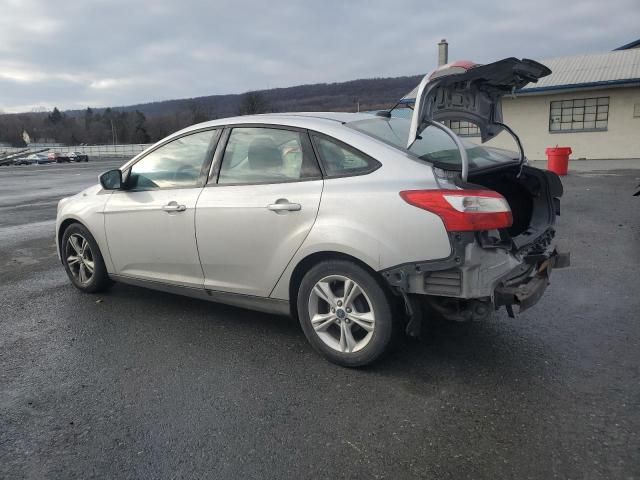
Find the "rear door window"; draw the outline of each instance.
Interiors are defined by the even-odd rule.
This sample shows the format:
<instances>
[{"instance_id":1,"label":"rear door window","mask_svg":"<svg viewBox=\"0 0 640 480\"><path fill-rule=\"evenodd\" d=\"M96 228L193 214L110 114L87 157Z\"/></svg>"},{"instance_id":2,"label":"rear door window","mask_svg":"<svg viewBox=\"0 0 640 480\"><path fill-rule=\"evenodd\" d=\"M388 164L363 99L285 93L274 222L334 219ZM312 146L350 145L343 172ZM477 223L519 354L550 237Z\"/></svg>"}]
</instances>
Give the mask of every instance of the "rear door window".
<instances>
[{"instance_id":1,"label":"rear door window","mask_svg":"<svg viewBox=\"0 0 640 480\"><path fill-rule=\"evenodd\" d=\"M321 174L314 155L306 132L283 129L256 127L239 127L232 130L224 152L218 180L218 184L242 184L275 183L287 182L321 178Z\"/></svg>"}]
</instances>

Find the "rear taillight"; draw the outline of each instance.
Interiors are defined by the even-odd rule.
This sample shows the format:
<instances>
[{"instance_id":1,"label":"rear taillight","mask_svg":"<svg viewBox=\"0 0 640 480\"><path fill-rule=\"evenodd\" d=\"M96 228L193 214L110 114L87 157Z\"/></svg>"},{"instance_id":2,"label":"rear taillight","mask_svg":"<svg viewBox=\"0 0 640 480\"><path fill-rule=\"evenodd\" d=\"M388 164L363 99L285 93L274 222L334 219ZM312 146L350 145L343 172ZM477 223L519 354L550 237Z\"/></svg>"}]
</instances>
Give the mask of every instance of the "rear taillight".
<instances>
[{"instance_id":1,"label":"rear taillight","mask_svg":"<svg viewBox=\"0 0 640 480\"><path fill-rule=\"evenodd\" d=\"M436 214L442 218L447 231L480 231L507 228L511 226L513 221L511 210L505 198L498 193L490 190L411 190L400 192L400 196L409 204Z\"/></svg>"}]
</instances>

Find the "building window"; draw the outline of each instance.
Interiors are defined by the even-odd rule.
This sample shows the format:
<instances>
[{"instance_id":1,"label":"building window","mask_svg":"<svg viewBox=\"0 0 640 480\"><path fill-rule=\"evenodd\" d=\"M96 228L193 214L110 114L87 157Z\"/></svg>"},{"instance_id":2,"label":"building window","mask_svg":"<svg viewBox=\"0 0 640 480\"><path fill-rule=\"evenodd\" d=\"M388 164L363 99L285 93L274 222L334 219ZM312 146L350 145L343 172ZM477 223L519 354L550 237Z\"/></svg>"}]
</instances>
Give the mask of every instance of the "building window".
<instances>
[{"instance_id":1,"label":"building window","mask_svg":"<svg viewBox=\"0 0 640 480\"><path fill-rule=\"evenodd\" d=\"M550 102L549 132L555 133L589 131L599 131L606 130L608 125L609 101L609 97L591 98L555 101Z\"/></svg>"},{"instance_id":2,"label":"building window","mask_svg":"<svg viewBox=\"0 0 640 480\"><path fill-rule=\"evenodd\" d=\"M450 128L456 134L461 137L475 137L480 136L480 132L478 126L472 123L466 121L448 120L443 123Z\"/></svg>"}]
</instances>

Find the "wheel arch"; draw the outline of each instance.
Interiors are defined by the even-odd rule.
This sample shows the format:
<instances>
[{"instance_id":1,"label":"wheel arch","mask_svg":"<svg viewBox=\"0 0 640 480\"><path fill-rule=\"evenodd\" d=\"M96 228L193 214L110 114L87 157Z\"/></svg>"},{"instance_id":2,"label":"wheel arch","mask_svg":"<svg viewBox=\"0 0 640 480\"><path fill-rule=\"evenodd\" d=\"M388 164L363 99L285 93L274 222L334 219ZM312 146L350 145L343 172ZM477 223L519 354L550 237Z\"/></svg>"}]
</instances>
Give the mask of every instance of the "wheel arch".
<instances>
[{"instance_id":1,"label":"wheel arch","mask_svg":"<svg viewBox=\"0 0 640 480\"><path fill-rule=\"evenodd\" d=\"M294 319L298 320L297 307L297 297L301 281L305 274L314 266L324 261L333 260L345 260L353 262L364 269L372 275L387 294L392 295L390 288L380 273L375 270L364 261L352 255L337 251L328 250L315 252L308 255L303 258L297 263L290 276L288 289L289 297L289 304L291 315Z\"/></svg>"},{"instance_id":2,"label":"wheel arch","mask_svg":"<svg viewBox=\"0 0 640 480\"><path fill-rule=\"evenodd\" d=\"M56 245L60 260L62 263L62 255L63 249L62 242L64 233L68 227L74 224L78 224L87 229L97 243L104 261L107 266L107 270L110 271L110 257L106 246L101 243L100 236L96 235L94 229L90 227L88 223L83 221L75 216L68 216L61 221L56 232Z\"/></svg>"},{"instance_id":3,"label":"wheel arch","mask_svg":"<svg viewBox=\"0 0 640 480\"><path fill-rule=\"evenodd\" d=\"M61 222L57 232L57 244L58 250L62 255L62 241L64 233L69 226L75 223L78 223L91 232L91 231L83 222L78 219L73 217L69 217Z\"/></svg>"}]
</instances>

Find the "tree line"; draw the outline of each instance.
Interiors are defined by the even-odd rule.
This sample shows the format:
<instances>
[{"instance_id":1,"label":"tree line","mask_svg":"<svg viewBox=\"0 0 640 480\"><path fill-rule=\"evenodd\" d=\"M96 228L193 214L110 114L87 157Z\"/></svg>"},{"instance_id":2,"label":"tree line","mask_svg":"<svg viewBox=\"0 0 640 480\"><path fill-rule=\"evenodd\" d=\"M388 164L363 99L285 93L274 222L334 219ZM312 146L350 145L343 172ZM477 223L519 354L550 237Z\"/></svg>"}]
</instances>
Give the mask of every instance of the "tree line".
<instances>
[{"instance_id":1,"label":"tree line","mask_svg":"<svg viewBox=\"0 0 640 480\"><path fill-rule=\"evenodd\" d=\"M60 143L68 145L93 144L115 144L150 143L162 138L171 132L177 130L193 123L207 119L187 112L177 112L173 115L165 115L149 118L139 110L129 112L108 108L100 112L88 107L81 115L64 113L55 107L51 113L4 114L0 116L0 142L5 142L17 147L23 147L29 143Z\"/></svg>"},{"instance_id":2,"label":"tree line","mask_svg":"<svg viewBox=\"0 0 640 480\"><path fill-rule=\"evenodd\" d=\"M171 133L193 124L209 120L231 116L283 111L343 111L370 110L388 107L413 88L419 82L420 76L407 77L367 79L340 83L307 85L250 92L242 94L218 95L180 100L172 100L115 108L72 110L63 112L56 108L49 112L35 112L0 115L0 141L19 147L24 147L28 141L33 142L60 143L68 145L150 143L160 140Z\"/></svg>"},{"instance_id":3,"label":"tree line","mask_svg":"<svg viewBox=\"0 0 640 480\"><path fill-rule=\"evenodd\" d=\"M24 147L29 143L60 143L68 145L95 144L143 144L155 142L174 132L190 125L218 118L214 109L204 107L192 101L185 109L148 116L138 109L130 111L108 108L101 110L87 109L81 112L62 112L56 107L50 112L34 112L19 114L8 114L0 115L0 142L8 143L16 147ZM243 95L237 113L241 115L265 113L270 111L269 105L259 92L249 92Z\"/></svg>"}]
</instances>

